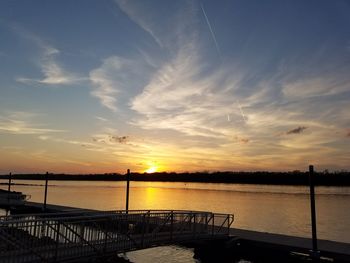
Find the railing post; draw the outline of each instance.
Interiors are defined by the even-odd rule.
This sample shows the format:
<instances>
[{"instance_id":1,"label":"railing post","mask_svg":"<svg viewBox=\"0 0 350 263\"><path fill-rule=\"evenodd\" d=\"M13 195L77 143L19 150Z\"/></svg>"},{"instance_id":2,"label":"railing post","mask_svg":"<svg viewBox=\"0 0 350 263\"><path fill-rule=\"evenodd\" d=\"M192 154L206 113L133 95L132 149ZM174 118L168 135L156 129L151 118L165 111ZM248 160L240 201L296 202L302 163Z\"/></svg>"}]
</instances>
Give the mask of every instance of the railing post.
<instances>
[{"instance_id":1,"label":"railing post","mask_svg":"<svg viewBox=\"0 0 350 263\"><path fill-rule=\"evenodd\" d=\"M196 233L196 215L194 212L193 217L193 222L194 220L193 225L193 235L195 239Z\"/></svg>"},{"instance_id":2,"label":"railing post","mask_svg":"<svg viewBox=\"0 0 350 263\"><path fill-rule=\"evenodd\" d=\"M143 213L142 224L142 233L141 248L145 247L144 246L144 240L146 228L146 217L147 213L145 213L144 215Z\"/></svg>"},{"instance_id":3,"label":"railing post","mask_svg":"<svg viewBox=\"0 0 350 263\"><path fill-rule=\"evenodd\" d=\"M146 233L149 233L150 229L149 230L150 220L151 214L150 213L150 209L147 213L146 229Z\"/></svg>"},{"instance_id":4,"label":"railing post","mask_svg":"<svg viewBox=\"0 0 350 263\"><path fill-rule=\"evenodd\" d=\"M47 194L48 180L48 172L46 172L45 179L45 185L44 198L44 202L43 209L46 213Z\"/></svg>"},{"instance_id":5,"label":"railing post","mask_svg":"<svg viewBox=\"0 0 350 263\"><path fill-rule=\"evenodd\" d=\"M171 211L171 222L170 237L171 242L173 239L173 232L174 218L174 213L175 212Z\"/></svg>"},{"instance_id":6,"label":"railing post","mask_svg":"<svg viewBox=\"0 0 350 263\"><path fill-rule=\"evenodd\" d=\"M104 253L107 253L107 241L108 237L107 230L107 224L108 220L106 217L105 224L104 228L105 230L104 235L105 233L104 242Z\"/></svg>"},{"instance_id":7,"label":"railing post","mask_svg":"<svg viewBox=\"0 0 350 263\"><path fill-rule=\"evenodd\" d=\"M229 236L230 232L230 216L228 213L227 218L227 233Z\"/></svg>"},{"instance_id":8,"label":"railing post","mask_svg":"<svg viewBox=\"0 0 350 263\"><path fill-rule=\"evenodd\" d=\"M214 235L214 226L215 216L216 215L212 214L212 238Z\"/></svg>"},{"instance_id":9,"label":"railing post","mask_svg":"<svg viewBox=\"0 0 350 263\"><path fill-rule=\"evenodd\" d=\"M57 226L56 239L55 238L56 243L55 256L54 261L57 262L58 253L59 239L60 226L60 222L58 220L57 224L58 224Z\"/></svg>"},{"instance_id":10,"label":"railing post","mask_svg":"<svg viewBox=\"0 0 350 263\"><path fill-rule=\"evenodd\" d=\"M209 223L208 218L208 213L206 213L205 216L205 232L208 233L208 228L209 230L208 223Z\"/></svg>"},{"instance_id":11,"label":"railing post","mask_svg":"<svg viewBox=\"0 0 350 263\"><path fill-rule=\"evenodd\" d=\"M84 223L82 224L80 224L80 235L79 242L81 242L82 243L84 239L85 231L85 227Z\"/></svg>"},{"instance_id":12,"label":"railing post","mask_svg":"<svg viewBox=\"0 0 350 263\"><path fill-rule=\"evenodd\" d=\"M35 220L34 222L34 226L33 235L35 237L37 237L37 222L39 221Z\"/></svg>"}]
</instances>

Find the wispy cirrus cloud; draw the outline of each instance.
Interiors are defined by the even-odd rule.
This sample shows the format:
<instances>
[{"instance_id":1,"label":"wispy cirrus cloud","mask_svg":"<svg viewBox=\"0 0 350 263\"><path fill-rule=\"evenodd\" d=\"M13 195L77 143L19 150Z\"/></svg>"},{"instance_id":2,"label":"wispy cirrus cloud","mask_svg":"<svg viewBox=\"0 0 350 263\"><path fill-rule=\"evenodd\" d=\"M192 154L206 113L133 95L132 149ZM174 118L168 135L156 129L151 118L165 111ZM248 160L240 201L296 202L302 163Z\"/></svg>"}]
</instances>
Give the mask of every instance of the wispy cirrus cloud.
<instances>
[{"instance_id":1,"label":"wispy cirrus cloud","mask_svg":"<svg viewBox=\"0 0 350 263\"><path fill-rule=\"evenodd\" d=\"M0 115L0 133L19 134L43 134L60 132L64 132L64 130L60 130L54 129L44 128L43 125L35 123L34 118L38 115L24 112L11 112L6 115Z\"/></svg>"},{"instance_id":2,"label":"wispy cirrus cloud","mask_svg":"<svg viewBox=\"0 0 350 263\"><path fill-rule=\"evenodd\" d=\"M56 48L47 43L44 39L35 34L24 29L25 28L15 25L12 28L19 36L33 43L40 49L40 54L39 58L36 62L41 70L43 76L40 78L16 77L16 81L26 84L33 84L56 85L66 85L78 82L84 80L84 78L80 77L76 74L68 71L64 69L57 59L61 52Z\"/></svg>"},{"instance_id":3,"label":"wispy cirrus cloud","mask_svg":"<svg viewBox=\"0 0 350 263\"><path fill-rule=\"evenodd\" d=\"M156 43L162 48L163 44L161 40L157 35L155 31L155 23L151 15L144 12L144 8L146 7L143 2L139 2L136 4L126 0L115 0L119 7L130 19L136 23L153 38ZM141 13L142 15L139 14Z\"/></svg>"},{"instance_id":4,"label":"wispy cirrus cloud","mask_svg":"<svg viewBox=\"0 0 350 263\"><path fill-rule=\"evenodd\" d=\"M116 101L116 96L119 91L115 86L113 72L115 71L112 69L119 69L120 67L118 59L111 58L104 61L102 67L94 70L90 72L89 76L93 86L95 90L91 91L91 95L99 99L102 105L113 111L117 111L117 106L115 105Z\"/></svg>"},{"instance_id":5,"label":"wispy cirrus cloud","mask_svg":"<svg viewBox=\"0 0 350 263\"><path fill-rule=\"evenodd\" d=\"M255 167L260 163L272 163L288 152L296 163L311 158L315 149L323 156L327 156L334 148L341 136L334 136L346 127L349 114L343 110L346 100L336 97L349 91L349 78L346 73L349 67L340 67L346 64L337 58L330 59L323 50L333 51L330 46L312 55L312 60L299 50L287 51L281 58L273 52L265 54L253 42L248 41L246 46L242 45L234 58L226 54L232 54L224 46L215 45L217 52L207 52L209 47L202 43L203 32L208 32L208 28L216 45L216 37L201 5L197 2L188 8L187 3L179 4L180 8L172 9L172 15L163 20L162 15L154 14L151 9L141 8L148 3L117 1L123 11L161 46L162 62L149 60L155 70L150 72L148 80L139 92L129 98L130 107L136 114L128 123L146 132L169 133L176 137L175 142L179 149L194 153L192 158L205 147L211 157L216 155L231 162L232 154L236 157L235 161L243 158L246 165ZM214 64L219 53L226 57L223 62ZM252 31L252 40L257 40L264 37ZM153 56L143 49L142 56L148 58ZM245 39L233 34L232 39L241 39L243 44ZM303 149L303 156L299 158L300 149ZM300 134L304 136L290 136Z\"/></svg>"},{"instance_id":6,"label":"wispy cirrus cloud","mask_svg":"<svg viewBox=\"0 0 350 263\"><path fill-rule=\"evenodd\" d=\"M150 82L144 87L143 91L131 100L131 108L141 115L144 118L134 120L133 123L145 129L172 129L188 135L212 137L225 137L226 129L228 125L227 116L229 113L233 123L241 122L241 114L240 109L236 104L234 97L228 92L223 91L235 82L225 84L226 80L222 80L223 90L215 90L214 86L219 76L222 77L223 72L218 72L212 75L205 77L201 77L201 70L200 61L196 50L193 46L188 45L184 48L180 49L174 58L158 70L153 76ZM224 78L230 78L228 73Z\"/></svg>"},{"instance_id":7,"label":"wispy cirrus cloud","mask_svg":"<svg viewBox=\"0 0 350 263\"><path fill-rule=\"evenodd\" d=\"M231 94L240 78L239 73L232 74L232 69L222 68L212 71L207 63L203 63L203 47L198 37L197 23L206 23L195 19L196 15L201 15L200 10L192 5L184 7L181 14L175 14L172 19L168 19L166 27L173 28L176 33L156 35L160 30L157 24L147 23L148 26L152 26L152 31L162 42L163 52L168 54L159 67L150 75L148 83L144 86L142 91L130 100L130 108L140 115L129 122L133 124L147 130L160 129L174 130L192 136L202 136L216 138L223 138L227 135L232 136L231 132L227 128L227 114L231 115L232 123L242 122L241 108L236 105L237 98ZM138 24L147 22L148 18L143 19L144 13L138 13L139 17L128 15ZM130 4L127 8L132 9L134 5ZM220 84L220 89L216 86Z\"/></svg>"},{"instance_id":8,"label":"wispy cirrus cloud","mask_svg":"<svg viewBox=\"0 0 350 263\"><path fill-rule=\"evenodd\" d=\"M109 120L103 117L99 116L95 116L96 119L102 122L108 122Z\"/></svg>"},{"instance_id":9,"label":"wispy cirrus cloud","mask_svg":"<svg viewBox=\"0 0 350 263\"><path fill-rule=\"evenodd\" d=\"M36 78L16 77L16 81L26 84L35 84L56 85L66 85L75 83L83 80L84 79L72 73L66 71L56 60L57 55L60 53L57 49L47 46L44 51L43 55L39 62L39 66L43 75L43 78Z\"/></svg>"},{"instance_id":10,"label":"wispy cirrus cloud","mask_svg":"<svg viewBox=\"0 0 350 263\"><path fill-rule=\"evenodd\" d=\"M38 138L39 139L43 141L49 141L59 143L65 143L73 145L77 145L83 147L90 147L95 146L94 144L89 142L78 140L72 139L60 138L56 136L48 135L39 135Z\"/></svg>"},{"instance_id":11,"label":"wispy cirrus cloud","mask_svg":"<svg viewBox=\"0 0 350 263\"><path fill-rule=\"evenodd\" d=\"M102 105L114 112L116 112L118 108L116 104L117 102L117 97L126 91L132 93L133 89L139 88L140 84L144 78L143 74L148 70L147 64L141 60L126 59L118 56L113 56L104 60L101 66L93 70L89 73L89 78L93 88L91 95L99 99Z\"/></svg>"},{"instance_id":12,"label":"wispy cirrus cloud","mask_svg":"<svg viewBox=\"0 0 350 263\"><path fill-rule=\"evenodd\" d=\"M291 81L287 82L283 87L282 91L285 96L290 99L298 99L311 97L324 96L335 95L350 90L349 86L350 78L342 76L337 76L337 73L332 75L325 76L319 75L319 76Z\"/></svg>"}]
</instances>

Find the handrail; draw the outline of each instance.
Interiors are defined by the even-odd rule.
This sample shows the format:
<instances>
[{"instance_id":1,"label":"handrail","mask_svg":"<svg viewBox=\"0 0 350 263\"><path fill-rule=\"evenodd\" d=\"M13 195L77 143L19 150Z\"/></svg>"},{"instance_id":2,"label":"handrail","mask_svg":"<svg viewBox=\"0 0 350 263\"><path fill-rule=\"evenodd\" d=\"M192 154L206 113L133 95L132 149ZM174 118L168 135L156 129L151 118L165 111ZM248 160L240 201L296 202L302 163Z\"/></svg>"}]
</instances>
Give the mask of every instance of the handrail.
<instances>
[{"instance_id":1,"label":"handrail","mask_svg":"<svg viewBox=\"0 0 350 263\"><path fill-rule=\"evenodd\" d=\"M0 232L6 231L9 236L7 244L5 238L2 245L7 247L6 251L0 249L1 262L18 262L12 258L14 254L20 263L21 257L28 257L29 252L48 261L63 261L67 259L94 255L95 257L137 249L166 244L174 244L185 241L202 239L217 236L229 236L229 229L234 219L233 215L201 211L171 210L135 210L128 213L124 211L106 211L87 213L80 213L38 214L27 217L26 215L11 217L6 220L0 221ZM9 258L14 261L5 261Z\"/></svg>"},{"instance_id":2,"label":"handrail","mask_svg":"<svg viewBox=\"0 0 350 263\"><path fill-rule=\"evenodd\" d=\"M208 215L213 213L209 212L203 212L179 210L180 211L164 210L163 211L157 210L143 210L141 211L146 213L140 213L141 210L138 210L137 209L137 213L132 213L134 212L130 210L128 214L124 213L119 213L119 211L115 212L116 211L108 211L94 212L85 214L63 213L56 214L46 213L27 215L26 214L16 215L16 218L12 218L12 216L8 216L9 219L7 220L0 221L0 225L4 222L15 222L20 223L18 222L39 221L46 221L47 219L54 220L58 220L62 221L67 220L87 218L91 219L92 218L102 218L108 216L113 216L126 217L138 215L142 215L149 212L152 214L168 214L172 213L177 214L199 214L203 215L207 214ZM226 214L215 213L216 216L226 216Z\"/></svg>"},{"instance_id":3,"label":"handrail","mask_svg":"<svg viewBox=\"0 0 350 263\"><path fill-rule=\"evenodd\" d=\"M60 212L38 213L28 213L22 214L6 215L0 216L0 221L2 221L11 218L19 218L35 216L45 217L47 215L48 217L64 215L75 214L88 214L88 215L97 213L98 214L104 213L111 214L109 213L123 214L127 214L126 210L95 210L85 209L75 208L77 209ZM188 211L190 210L167 210L157 209L155 210L128 210L128 213L136 214L139 213L143 214L149 211L153 213L160 212L160 213L169 212L179 213L183 212L188 213L188 212L201 213L212 213L207 211L194 210ZM214 214L221 215L225 215L227 214L221 213L216 213Z\"/></svg>"}]
</instances>

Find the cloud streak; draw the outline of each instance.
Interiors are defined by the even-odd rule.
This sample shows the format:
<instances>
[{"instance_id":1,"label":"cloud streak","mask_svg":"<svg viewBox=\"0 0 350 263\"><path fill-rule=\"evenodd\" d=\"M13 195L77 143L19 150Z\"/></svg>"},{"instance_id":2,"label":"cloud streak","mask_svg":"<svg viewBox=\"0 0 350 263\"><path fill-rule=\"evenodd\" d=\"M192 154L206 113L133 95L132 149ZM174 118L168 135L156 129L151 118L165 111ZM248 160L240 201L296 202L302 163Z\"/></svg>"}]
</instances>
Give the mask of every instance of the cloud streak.
<instances>
[{"instance_id":1,"label":"cloud streak","mask_svg":"<svg viewBox=\"0 0 350 263\"><path fill-rule=\"evenodd\" d=\"M40 79L20 77L16 78L16 81L26 84L33 84L56 85L66 85L76 83L85 79L80 77L76 75L65 70L60 66L56 60L57 55L60 53L57 49L49 46L45 46L42 58L40 60L39 65L44 78Z\"/></svg>"},{"instance_id":2,"label":"cloud streak","mask_svg":"<svg viewBox=\"0 0 350 263\"><path fill-rule=\"evenodd\" d=\"M163 47L163 44L161 40L157 35L154 29L154 22L153 22L151 17L150 16L146 16L142 6L140 7L137 5L132 5L130 1L124 0L115 0L121 10L133 21L138 25L151 36L156 43L161 47ZM141 12L144 15L140 15Z\"/></svg>"},{"instance_id":3,"label":"cloud streak","mask_svg":"<svg viewBox=\"0 0 350 263\"><path fill-rule=\"evenodd\" d=\"M304 126L300 126L296 128L288 131L285 133L288 135L295 134L299 134L301 133L306 129L308 128Z\"/></svg>"},{"instance_id":4,"label":"cloud streak","mask_svg":"<svg viewBox=\"0 0 350 263\"><path fill-rule=\"evenodd\" d=\"M247 122L246 117L238 100L237 101L238 105L242 118L245 123Z\"/></svg>"},{"instance_id":5,"label":"cloud streak","mask_svg":"<svg viewBox=\"0 0 350 263\"><path fill-rule=\"evenodd\" d=\"M213 40L217 51L219 56L220 56L221 59L222 55L215 35L210 22L207 15L203 5L202 3L200 4L202 12L204 16L209 29Z\"/></svg>"},{"instance_id":6,"label":"cloud streak","mask_svg":"<svg viewBox=\"0 0 350 263\"><path fill-rule=\"evenodd\" d=\"M30 41L36 45L40 50L41 53L40 58L37 62L44 77L40 78L17 77L15 81L26 84L59 85L66 85L75 83L84 80L84 78L82 78L73 73L67 71L57 62L57 58L61 52L56 48L46 43L43 39L36 35L30 32L25 30L17 25L18 26L13 26L13 30L21 37Z\"/></svg>"},{"instance_id":7,"label":"cloud streak","mask_svg":"<svg viewBox=\"0 0 350 263\"><path fill-rule=\"evenodd\" d=\"M25 135L36 134L44 134L51 133L64 132L64 130L51 129L39 127L43 125L35 124L34 124L32 119L36 116L35 115L27 113L21 112L13 112L5 116L1 116L0 114L0 133L19 134Z\"/></svg>"},{"instance_id":8,"label":"cloud streak","mask_svg":"<svg viewBox=\"0 0 350 263\"><path fill-rule=\"evenodd\" d=\"M150 76L148 81L140 92L130 99L130 107L137 114L128 123L150 133L158 133L160 129L165 134L169 133L176 137L176 146L198 157L204 149L213 156L218 156L229 163L234 159L240 165L247 167L273 166L273 159L283 160L280 156L290 153L296 164L311 157L315 149L324 157L334 149L331 145L341 138L335 138L334 133L345 125L350 114L340 110L344 105L324 102L325 97L338 95L348 91L348 78L344 72L321 74L322 70L316 70L307 76L299 73L301 67L304 71L304 58L299 55L285 61L269 54L250 53L251 49L242 48L234 60L228 56L220 67L208 60L207 48L198 36L199 24L192 24L183 15L181 20L177 21L178 29L175 34L168 34L156 35L160 31L156 24L144 19L148 14L138 13L140 20L149 22L150 29L163 43L162 50L169 54ZM218 53L221 51L204 8L200 6L196 15L204 16ZM319 64L319 59L317 55L309 66ZM341 127L336 127L335 118L341 121ZM256 36L252 36L250 46L254 45L254 40ZM299 159L300 149L304 151L303 157ZM170 39L171 35L174 45L164 40ZM180 25L186 21L187 28ZM250 56L254 57L253 62L249 60ZM306 134L306 129L313 131ZM304 136L291 136L301 134ZM149 58L152 54L146 54ZM213 157L207 157L212 161Z\"/></svg>"},{"instance_id":9,"label":"cloud streak","mask_svg":"<svg viewBox=\"0 0 350 263\"><path fill-rule=\"evenodd\" d=\"M149 70L145 61L139 60L126 59L118 56L111 56L104 60L99 68L93 69L89 74L89 78L93 89L90 94L94 97L98 98L102 105L112 111L116 113L118 109L117 102L117 98L127 91L131 93L133 89L139 88L145 77L143 74Z\"/></svg>"}]
</instances>

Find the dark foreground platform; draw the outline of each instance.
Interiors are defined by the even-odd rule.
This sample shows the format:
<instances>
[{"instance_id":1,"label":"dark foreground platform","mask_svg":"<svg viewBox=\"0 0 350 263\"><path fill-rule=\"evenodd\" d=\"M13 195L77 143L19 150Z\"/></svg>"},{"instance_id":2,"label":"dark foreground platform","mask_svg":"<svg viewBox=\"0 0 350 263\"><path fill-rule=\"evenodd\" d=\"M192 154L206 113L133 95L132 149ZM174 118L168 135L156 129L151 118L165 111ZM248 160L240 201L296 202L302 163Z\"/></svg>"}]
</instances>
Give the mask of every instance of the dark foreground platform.
<instances>
[{"instance_id":1,"label":"dark foreground platform","mask_svg":"<svg viewBox=\"0 0 350 263\"><path fill-rule=\"evenodd\" d=\"M312 240L309 238L299 237L277 234L267 233L247 230L232 228L230 230L230 236L235 237L238 242L242 242L247 246L256 247L269 250L274 249L280 251L291 252L295 252L299 253L308 254L312 248ZM350 244L346 243L324 240L318 240L318 248L320 252L321 257L325 257L341 262L350 262Z\"/></svg>"},{"instance_id":2,"label":"dark foreground platform","mask_svg":"<svg viewBox=\"0 0 350 263\"><path fill-rule=\"evenodd\" d=\"M305 255L309 254L312 247L312 240L309 238L290 236L286 235L261 232L234 228L229 228L229 239L222 244L217 244L217 249L225 249L225 253L232 254L236 253L239 250L249 254L253 254L258 251L262 253L270 252L284 254L289 254L292 252L300 253ZM318 240L318 247L321 257L331 259L331 262L350 262L350 244L346 243L324 240ZM46 213L79 212L97 212L97 210L83 209L72 207L58 205L46 204ZM13 214L20 213L38 213L43 211L43 204L32 202L27 202L25 206L19 207L11 211ZM209 251L213 244L207 249L205 244L199 244L199 247L204 247L204 251ZM237 246L241 246L240 250Z\"/></svg>"}]
</instances>

